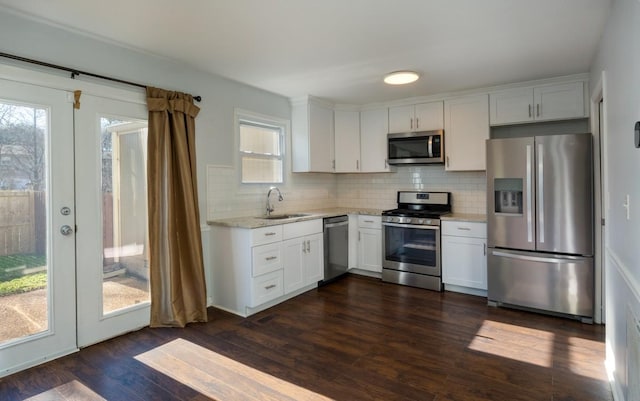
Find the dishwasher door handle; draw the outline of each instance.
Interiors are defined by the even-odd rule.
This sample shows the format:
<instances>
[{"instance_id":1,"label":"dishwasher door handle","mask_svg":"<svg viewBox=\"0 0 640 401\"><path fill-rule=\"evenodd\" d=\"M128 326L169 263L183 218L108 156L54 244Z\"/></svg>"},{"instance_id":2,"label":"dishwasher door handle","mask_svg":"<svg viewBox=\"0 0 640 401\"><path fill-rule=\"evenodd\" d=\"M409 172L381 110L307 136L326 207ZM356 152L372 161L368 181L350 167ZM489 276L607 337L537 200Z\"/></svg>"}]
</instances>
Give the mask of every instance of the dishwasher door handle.
<instances>
[{"instance_id":1,"label":"dishwasher door handle","mask_svg":"<svg viewBox=\"0 0 640 401\"><path fill-rule=\"evenodd\" d=\"M344 221L344 222L333 223L325 224L324 226L325 228L329 228L340 227L348 225L348 221Z\"/></svg>"}]
</instances>

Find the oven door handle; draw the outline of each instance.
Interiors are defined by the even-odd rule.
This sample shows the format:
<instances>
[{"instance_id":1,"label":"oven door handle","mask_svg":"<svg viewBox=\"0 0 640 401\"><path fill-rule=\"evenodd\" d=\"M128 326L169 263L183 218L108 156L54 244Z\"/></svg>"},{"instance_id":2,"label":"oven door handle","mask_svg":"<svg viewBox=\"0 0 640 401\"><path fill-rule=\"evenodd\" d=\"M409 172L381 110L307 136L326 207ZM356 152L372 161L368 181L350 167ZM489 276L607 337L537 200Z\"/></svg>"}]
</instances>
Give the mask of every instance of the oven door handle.
<instances>
[{"instance_id":1,"label":"oven door handle","mask_svg":"<svg viewBox=\"0 0 640 401\"><path fill-rule=\"evenodd\" d=\"M432 230L440 230L440 226L424 225L403 224L391 223L383 222L382 225L391 227L408 228L425 229Z\"/></svg>"}]
</instances>

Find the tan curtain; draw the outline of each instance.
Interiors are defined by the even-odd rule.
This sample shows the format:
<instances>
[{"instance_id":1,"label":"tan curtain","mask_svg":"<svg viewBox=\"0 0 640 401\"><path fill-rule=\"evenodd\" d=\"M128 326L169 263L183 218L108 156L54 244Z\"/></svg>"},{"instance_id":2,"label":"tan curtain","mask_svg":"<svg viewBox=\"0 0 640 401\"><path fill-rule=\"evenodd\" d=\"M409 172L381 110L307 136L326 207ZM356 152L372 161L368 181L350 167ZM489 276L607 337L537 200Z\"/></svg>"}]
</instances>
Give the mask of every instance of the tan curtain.
<instances>
[{"instance_id":1,"label":"tan curtain","mask_svg":"<svg viewBox=\"0 0 640 401\"><path fill-rule=\"evenodd\" d=\"M195 118L199 111L191 95L147 87L147 103L149 112L148 127L148 185L151 309L151 327L183 327L190 322L207 322L206 295L197 193L195 143Z\"/></svg>"}]
</instances>

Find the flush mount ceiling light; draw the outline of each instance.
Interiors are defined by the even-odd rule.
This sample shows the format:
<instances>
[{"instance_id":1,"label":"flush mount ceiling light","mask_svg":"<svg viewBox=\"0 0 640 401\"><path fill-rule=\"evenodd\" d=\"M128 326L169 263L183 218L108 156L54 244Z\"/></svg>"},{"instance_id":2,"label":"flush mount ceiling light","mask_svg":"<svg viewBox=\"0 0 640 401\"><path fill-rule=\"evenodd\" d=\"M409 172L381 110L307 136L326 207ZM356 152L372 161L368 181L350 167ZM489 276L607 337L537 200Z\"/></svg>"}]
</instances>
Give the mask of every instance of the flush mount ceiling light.
<instances>
[{"instance_id":1,"label":"flush mount ceiling light","mask_svg":"<svg viewBox=\"0 0 640 401\"><path fill-rule=\"evenodd\" d=\"M416 81L419 77L418 73L411 71L396 71L388 74L384 77L384 82L388 84L395 85L399 85L411 83Z\"/></svg>"}]
</instances>

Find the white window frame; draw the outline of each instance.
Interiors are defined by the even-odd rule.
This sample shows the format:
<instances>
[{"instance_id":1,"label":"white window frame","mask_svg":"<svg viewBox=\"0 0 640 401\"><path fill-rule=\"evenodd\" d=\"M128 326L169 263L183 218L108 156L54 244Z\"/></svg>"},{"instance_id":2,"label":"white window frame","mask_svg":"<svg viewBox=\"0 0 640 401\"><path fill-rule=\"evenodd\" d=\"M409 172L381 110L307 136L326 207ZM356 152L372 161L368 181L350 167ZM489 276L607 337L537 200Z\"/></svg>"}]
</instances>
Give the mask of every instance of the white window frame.
<instances>
[{"instance_id":1,"label":"white window frame","mask_svg":"<svg viewBox=\"0 0 640 401\"><path fill-rule=\"evenodd\" d=\"M238 182L242 185L264 185L277 184L281 185L285 183L285 179L287 168L286 153L287 155L287 139L290 128L290 121L283 119L241 109L234 109L234 116L235 138L235 148L237 153L236 162L238 173ZM280 156L272 157L282 161L282 174L281 181L277 182L243 182L242 161L242 157L247 154L240 151L240 126L244 123L267 127L272 127L280 130L281 152Z\"/></svg>"}]
</instances>

